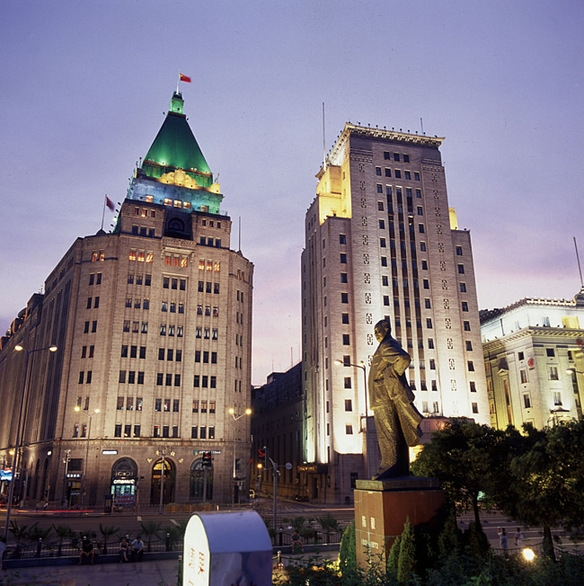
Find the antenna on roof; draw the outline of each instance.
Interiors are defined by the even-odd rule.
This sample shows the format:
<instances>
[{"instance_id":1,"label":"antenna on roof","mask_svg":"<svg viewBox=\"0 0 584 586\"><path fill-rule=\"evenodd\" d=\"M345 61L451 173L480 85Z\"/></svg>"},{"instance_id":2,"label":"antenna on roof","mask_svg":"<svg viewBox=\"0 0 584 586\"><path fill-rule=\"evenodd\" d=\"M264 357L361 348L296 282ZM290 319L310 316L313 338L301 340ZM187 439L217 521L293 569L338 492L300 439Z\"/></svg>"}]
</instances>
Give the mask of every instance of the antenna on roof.
<instances>
[{"instance_id":1,"label":"antenna on roof","mask_svg":"<svg viewBox=\"0 0 584 586\"><path fill-rule=\"evenodd\" d=\"M581 287L584 288L584 282L582 274L581 264L580 262L577 244L576 238L574 237L573 237L576 255L578 266L581 284Z\"/></svg>"},{"instance_id":2,"label":"antenna on roof","mask_svg":"<svg viewBox=\"0 0 584 586\"><path fill-rule=\"evenodd\" d=\"M238 251L241 252L241 216L239 216L239 220L238 235Z\"/></svg>"},{"instance_id":3,"label":"antenna on roof","mask_svg":"<svg viewBox=\"0 0 584 586\"><path fill-rule=\"evenodd\" d=\"M325 104L323 101L322 106L322 114L323 136L323 171L327 170L326 169L326 148L325 127Z\"/></svg>"},{"instance_id":4,"label":"antenna on roof","mask_svg":"<svg viewBox=\"0 0 584 586\"><path fill-rule=\"evenodd\" d=\"M420 117L421 133L424 134L423 121L422 117Z\"/></svg>"}]
</instances>

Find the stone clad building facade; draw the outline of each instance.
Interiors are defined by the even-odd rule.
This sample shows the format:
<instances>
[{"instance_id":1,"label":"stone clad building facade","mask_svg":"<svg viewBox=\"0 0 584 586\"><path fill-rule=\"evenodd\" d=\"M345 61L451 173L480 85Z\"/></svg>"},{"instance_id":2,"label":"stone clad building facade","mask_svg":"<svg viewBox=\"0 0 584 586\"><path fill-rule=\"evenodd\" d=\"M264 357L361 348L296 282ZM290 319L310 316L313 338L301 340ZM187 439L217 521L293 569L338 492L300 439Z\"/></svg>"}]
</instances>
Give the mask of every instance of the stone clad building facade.
<instances>
[{"instance_id":1,"label":"stone clad building facade","mask_svg":"<svg viewBox=\"0 0 584 586\"><path fill-rule=\"evenodd\" d=\"M208 475L207 500L228 501L233 489L233 449L249 454L249 421L240 421L235 438L229 408L240 414L250 405L253 266L240 252L231 249L231 220L219 209L223 197L183 113L182 95L175 93L162 128L132 180L113 231L77 239L46 280L44 295L34 295L2 341L0 357L0 383L5 406L0 415L0 457L10 465L16 436L16 416L24 375L24 358L13 350L18 343L31 350L56 343L57 353L32 353L26 385L26 405L20 456L19 491L32 501L45 499L71 504L100 505L108 494L120 505L197 501L203 498L201 452L212 451L214 467ZM164 490L161 494L161 479L164 461Z\"/></svg>"},{"instance_id":2,"label":"stone clad building facade","mask_svg":"<svg viewBox=\"0 0 584 586\"><path fill-rule=\"evenodd\" d=\"M302 256L302 320L305 465L300 472L308 475L309 498L332 502L351 502L355 480L378 468L378 451L371 410L366 408L366 375L377 344L373 334L374 323L386 317L391 321L394 336L413 358L407 375L416 396L417 409L426 417L466 416L485 424L489 419L470 233L458 229L455 212L449 207L444 170L439 149L442 138L364 127L347 123L318 175L316 196L305 214L305 246Z\"/></svg>"}]
</instances>

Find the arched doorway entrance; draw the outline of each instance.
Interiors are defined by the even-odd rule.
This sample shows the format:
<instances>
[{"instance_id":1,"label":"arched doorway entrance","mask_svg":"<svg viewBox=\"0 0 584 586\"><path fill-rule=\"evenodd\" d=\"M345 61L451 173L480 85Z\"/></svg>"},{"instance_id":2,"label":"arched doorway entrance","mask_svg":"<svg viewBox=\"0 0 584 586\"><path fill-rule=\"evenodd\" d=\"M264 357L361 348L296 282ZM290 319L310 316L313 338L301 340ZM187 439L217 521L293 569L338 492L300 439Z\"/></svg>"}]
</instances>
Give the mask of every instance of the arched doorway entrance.
<instances>
[{"instance_id":1,"label":"arched doorway entrance","mask_svg":"<svg viewBox=\"0 0 584 586\"><path fill-rule=\"evenodd\" d=\"M203 468L202 463L202 459L199 458L192 463L190 474L190 488L189 492L190 500L202 500L205 498L206 501L212 500L213 494L213 468ZM205 474L206 476L206 495L204 489L205 483Z\"/></svg>"},{"instance_id":2,"label":"arched doorway entrance","mask_svg":"<svg viewBox=\"0 0 584 586\"><path fill-rule=\"evenodd\" d=\"M164 478L162 500L163 504L174 502L175 489L176 469L174 462L166 457L164 460ZM152 469L151 493L150 504L160 504L162 480L162 458L155 462Z\"/></svg>"},{"instance_id":3,"label":"arched doorway entrance","mask_svg":"<svg viewBox=\"0 0 584 586\"><path fill-rule=\"evenodd\" d=\"M110 491L114 507L133 507L137 504L138 476L138 471L136 462L133 459L125 457L117 460L112 467Z\"/></svg>"}]
</instances>

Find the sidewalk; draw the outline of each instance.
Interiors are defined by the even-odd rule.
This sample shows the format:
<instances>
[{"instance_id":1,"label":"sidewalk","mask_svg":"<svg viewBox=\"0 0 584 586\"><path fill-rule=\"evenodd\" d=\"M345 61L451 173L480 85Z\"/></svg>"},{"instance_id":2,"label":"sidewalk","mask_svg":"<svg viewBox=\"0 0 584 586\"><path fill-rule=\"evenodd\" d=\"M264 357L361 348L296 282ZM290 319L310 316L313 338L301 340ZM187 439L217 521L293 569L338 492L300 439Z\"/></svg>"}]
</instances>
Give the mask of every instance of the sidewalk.
<instances>
[{"instance_id":1,"label":"sidewalk","mask_svg":"<svg viewBox=\"0 0 584 586\"><path fill-rule=\"evenodd\" d=\"M178 559L171 560L157 560L126 564L114 563L94 565L72 566L58 566L14 569L3 572L0 576L0 585L10 584L12 586L35 585L56 586L176 586L177 582Z\"/></svg>"}]
</instances>

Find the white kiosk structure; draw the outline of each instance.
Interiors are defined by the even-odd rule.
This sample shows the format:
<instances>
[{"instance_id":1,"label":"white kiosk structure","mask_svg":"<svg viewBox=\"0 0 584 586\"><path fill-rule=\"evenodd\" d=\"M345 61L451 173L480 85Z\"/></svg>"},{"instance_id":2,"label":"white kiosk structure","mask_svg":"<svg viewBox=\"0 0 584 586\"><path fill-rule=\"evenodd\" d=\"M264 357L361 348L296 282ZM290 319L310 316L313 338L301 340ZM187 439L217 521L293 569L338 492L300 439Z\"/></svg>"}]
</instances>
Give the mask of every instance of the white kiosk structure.
<instances>
[{"instance_id":1,"label":"white kiosk structure","mask_svg":"<svg viewBox=\"0 0 584 586\"><path fill-rule=\"evenodd\" d=\"M242 585L267 586L272 585L272 546L266 526L259 514L252 511L243 512L206 512L197 513L190 518L185 532L183 562L183 586L230 586L234 584Z\"/></svg>"}]
</instances>

